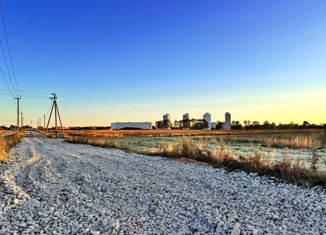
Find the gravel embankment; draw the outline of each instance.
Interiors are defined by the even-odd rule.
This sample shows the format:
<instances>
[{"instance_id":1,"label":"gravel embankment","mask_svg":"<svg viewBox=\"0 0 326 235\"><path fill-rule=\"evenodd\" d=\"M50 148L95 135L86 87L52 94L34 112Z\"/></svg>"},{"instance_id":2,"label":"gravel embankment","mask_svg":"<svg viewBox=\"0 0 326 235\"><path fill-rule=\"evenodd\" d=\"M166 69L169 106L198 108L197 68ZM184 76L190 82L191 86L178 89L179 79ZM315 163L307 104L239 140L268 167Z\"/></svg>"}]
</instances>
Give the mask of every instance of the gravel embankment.
<instances>
[{"instance_id":1,"label":"gravel embankment","mask_svg":"<svg viewBox=\"0 0 326 235\"><path fill-rule=\"evenodd\" d=\"M48 234L235 234L326 234L326 193L319 188L307 189L288 184L276 183L267 179L243 173L229 173L221 169L215 169L194 164L187 164L156 157L152 157L128 153L118 150L71 144L56 140L46 140L37 135L26 137L16 148L12 149L10 161L0 166L0 234L16 233L21 234L43 233Z\"/></svg>"}]
</instances>

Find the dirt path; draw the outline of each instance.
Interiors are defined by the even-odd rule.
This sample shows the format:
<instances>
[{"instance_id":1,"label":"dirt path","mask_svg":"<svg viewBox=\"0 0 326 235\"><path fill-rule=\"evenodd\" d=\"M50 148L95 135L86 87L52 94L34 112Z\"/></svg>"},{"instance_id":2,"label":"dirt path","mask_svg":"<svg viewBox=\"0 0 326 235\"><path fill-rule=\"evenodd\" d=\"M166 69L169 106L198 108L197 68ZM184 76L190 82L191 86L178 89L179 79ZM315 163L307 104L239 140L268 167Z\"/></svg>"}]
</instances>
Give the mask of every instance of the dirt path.
<instances>
[{"instance_id":1,"label":"dirt path","mask_svg":"<svg viewBox=\"0 0 326 235\"><path fill-rule=\"evenodd\" d=\"M194 164L188 164L172 161L158 157L151 157L124 152L119 150L98 148L90 146L69 144L58 140L45 139L37 134L29 134L11 153L10 162L0 166L0 234L11 232L21 233L96 234L194 234L230 234L246 233L261 234L321 234L326 233L326 193L319 189L306 189L287 184L277 184L267 179L241 173L229 173L221 169L215 169Z\"/></svg>"}]
</instances>

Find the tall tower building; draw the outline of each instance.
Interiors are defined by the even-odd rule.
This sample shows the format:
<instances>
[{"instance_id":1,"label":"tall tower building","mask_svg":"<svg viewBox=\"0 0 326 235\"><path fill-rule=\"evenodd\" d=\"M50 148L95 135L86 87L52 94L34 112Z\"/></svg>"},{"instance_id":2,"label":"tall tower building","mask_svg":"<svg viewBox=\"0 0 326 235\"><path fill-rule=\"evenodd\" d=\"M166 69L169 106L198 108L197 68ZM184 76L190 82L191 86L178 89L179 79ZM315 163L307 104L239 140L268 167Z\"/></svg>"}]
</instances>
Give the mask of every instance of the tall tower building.
<instances>
[{"instance_id":1,"label":"tall tower building","mask_svg":"<svg viewBox=\"0 0 326 235\"><path fill-rule=\"evenodd\" d=\"M183 115L183 129L190 129L190 117L189 113L187 113Z\"/></svg>"},{"instance_id":2,"label":"tall tower building","mask_svg":"<svg viewBox=\"0 0 326 235\"><path fill-rule=\"evenodd\" d=\"M225 117L224 130L231 130L231 113L227 112L225 113Z\"/></svg>"},{"instance_id":3,"label":"tall tower building","mask_svg":"<svg viewBox=\"0 0 326 235\"><path fill-rule=\"evenodd\" d=\"M208 125L206 129L209 130L211 130L211 114L207 112L207 114L206 112L203 116L203 118L208 124Z\"/></svg>"},{"instance_id":4,"label":"tall tower building","mask_svg":"<svg viewBox=\"0 0 326 235\"><path fill-rule=\"evenodd\" d=\"M171 129L171 128L172 122L171 124L170 116L169 114L165 114L164 116L163 114L163 129Z\"/></svg>"}]
</instances>

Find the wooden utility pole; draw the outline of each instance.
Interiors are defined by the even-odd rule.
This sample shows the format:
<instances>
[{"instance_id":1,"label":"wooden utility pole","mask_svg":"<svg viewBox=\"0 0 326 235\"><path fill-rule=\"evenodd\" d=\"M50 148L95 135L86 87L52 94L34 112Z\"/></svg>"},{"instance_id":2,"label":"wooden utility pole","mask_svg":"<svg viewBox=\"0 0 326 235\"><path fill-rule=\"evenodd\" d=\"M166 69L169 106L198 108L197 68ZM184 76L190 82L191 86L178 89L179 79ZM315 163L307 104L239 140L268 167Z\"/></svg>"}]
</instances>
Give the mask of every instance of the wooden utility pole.
<instances>
[{"instance_id":1,"label":"wooden utility pole","mask_svg":"<svg viewBox=\"0 0 326 235\"><path fill-rule=\"evenodd\" d=\"M20 116L20 103L21 97L18 97L18 96L14 98L16 100L17 104L17 131L19 131Z\"/></svg>"},{"instance_id":2,"label":"wooden utility pole","mask_svg":"<svg viewBox=\"0 0 326 235\"><path fill-rule=\"evenodd\" d=\"M21 127L22 129L24 125L23 124L23 112L19 113L21 114Z\"/></svg>"},{"instance_id":3,"label":"wooden utility pole","mask_svg":"<svg viewBox=\"0 0 326 235\"><path fill-rule=\"evenodd\" d=\"M60 125L61 127L61 131L63 135L64 133L63 128L59 111L57 103L57 97L55 93L52 93L53 97L49 98L54 101L53 102L50 114L46 128L45 132L45 136L46 136L53 111L54 109L55 115L55 126L56 134L56 138L58 138L58 126L57 119L59 118Z\"/></svg>"},{"instance_id":4,"label":"wooden utility pole","mask_svg":"<svg viewBox=\"0 0 326 235\"><path fill-rule=\"evenodd\" d=\"M46 126L46 122L45 124L46 120L45 122L46 117L44 113L43 118L43 131L45 131Z\"/></svg>"}]
</instances>

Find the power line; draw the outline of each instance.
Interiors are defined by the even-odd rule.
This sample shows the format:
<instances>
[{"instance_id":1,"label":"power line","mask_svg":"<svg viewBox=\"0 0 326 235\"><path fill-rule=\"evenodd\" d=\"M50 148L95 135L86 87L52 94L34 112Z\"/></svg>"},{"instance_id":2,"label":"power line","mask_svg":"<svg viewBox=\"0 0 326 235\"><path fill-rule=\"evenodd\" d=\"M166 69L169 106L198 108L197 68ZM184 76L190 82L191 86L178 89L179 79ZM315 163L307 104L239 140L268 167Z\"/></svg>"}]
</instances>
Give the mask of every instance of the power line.
<instances>
[{"instance_id":1,"label":"power line","mask_svg":"<svg viewBox=\"0 0 326 235\"><path fill-rule=\"evenodd\" d=\"M3 22L5 36L7 47L8 52L11 66L12 72L14 79L16 87L18 94L19 95L20 91L19 93L19 88L17 82L16 76L13 64L12 56L9 42L8 38L7 29L4 16L2 4L1 0L0 1L0 7L2 19L2 24Z\"/></svg>"},{"instance_id":2,"label":"power line","mask_svg":"<svg viewBox=\"0 0 326 235\"><path fill-rule=\"evenodd\" d=\"M22 94L33 95L39 96L48 97L48 92L31 91L29 91L31 90L20 90L21 95ZM9 89L6 89L0 88L0 91L6 91Z\"/></svg>"},{"instance_id":3,"label":"power line","mask_svg":"<svg viewBox=\"0 0 326 235\"><path fill-rule=\"evenodd\" d=\"M46 96L32 95L22 95L23 98L31 98L44 99L48 99L48 97ZM9 96L13 97L11 96L16 97L11 94L0 93L0 96Z\"/></svg>"},{"instance_id":4,"label":"power line","mask_svg":"<svg viewBox=\"0 0 326 235\"><path fill-rule=\"evenodd\" d=\"M0 93L1 96L14 96L11 94L6 94Z\"/></svg>"},{"instance_id":5,"label":"power line","mask_svg":"<svg viewBox=\"0 0 326 235\"><path fill-rule=\"evenodd\" d=\"M36 91L24 90L20 90L20 92L24 93L33 94L40 95L44 95L49 96L47 95L51 92L42 92Z\"/></svg>"},{"instance_id":6,"label":"power line","mask_svg":"<svg viewBox=\"0 0 326 235\"><path fill-rule=\"evenodd\" d=\"M12 87L14 92L17 92L16 95L18 95L18 91L17 87L15 87L15 85L12 78L10 70L8 64L7 60L6 55L3 44L1 39L0 38L0 43L1 49L4 59L8 74L9 78L11 82ZM16 91L14 90L16 89Z\"/></svg>"},{"instance_id":7,"label":"power line","mask_svg":"<svg viewBox=\"0 0 326 235\"><path fill-rule=\"evenodd\" d=\"M26 98L24 97L31 98L35 98L44 99L48 99L48 97L47 96L35 95L22 95L22 97Z\"/></svg>"},{"instance_id":8,"label":"power line","mask_svg":"<svg viewBox=\"0 0 326 235\"><path fill-rule=\"evenodd\" d=\"M10 92L12 97L16 97L15 96L12 91L9 85L2 69L1 64L0 66L0 72L7 88L9 92Z\"/></svg>"}]
</instances>

